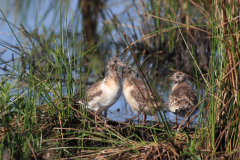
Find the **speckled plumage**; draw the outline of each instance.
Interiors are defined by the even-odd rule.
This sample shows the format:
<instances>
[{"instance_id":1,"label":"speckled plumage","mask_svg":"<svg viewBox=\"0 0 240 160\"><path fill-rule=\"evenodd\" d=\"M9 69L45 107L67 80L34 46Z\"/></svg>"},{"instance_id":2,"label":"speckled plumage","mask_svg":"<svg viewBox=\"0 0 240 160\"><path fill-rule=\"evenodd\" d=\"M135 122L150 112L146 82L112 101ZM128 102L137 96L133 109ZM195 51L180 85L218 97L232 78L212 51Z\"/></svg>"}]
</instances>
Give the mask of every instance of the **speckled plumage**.
<instances>
[{"instance_id":1,"label":"speckled plumage","mask_svg":"<svg viewBox=\"0 0 240 160\"><path fill-rule=\"evenodd\" d=\"M175 113L184 111L187 112L197 104L197 94L187 81L187 78L183 73L177 72L171 77L167 79L174 81L173 82L174 84L172 88L172 92L169 99L169 109L170 111ZM175 121L177 120L175 116Z\"/></svg>"},{"instance_id":2,"label":"speckled plumage","mask_svg":"<svg viewBox=\"0 0 240 160\"><path fill-rule=\"evenodd\" d=\"M142 113L144 117L143 118L143 123L145 123L146 119L146 114L152 115L153 111L154 113L154 108L153 108L154 106L156 110L157 109L162 105L165 105L164 101L160 98L161 104L157 103L157 106L154 99L156 98L157 101L157 99L150 91L150 89L147 90L144 84L141 80L136 78L134 70L133 71L132 67L127 66L129 67L124 67L122 73L124 78L123 85L123 94L125 98L132 110L138 113ZM153 102L153 107L152 105ZM148 94L149 92L149 96Z\"/></svg>"}]
</instances>

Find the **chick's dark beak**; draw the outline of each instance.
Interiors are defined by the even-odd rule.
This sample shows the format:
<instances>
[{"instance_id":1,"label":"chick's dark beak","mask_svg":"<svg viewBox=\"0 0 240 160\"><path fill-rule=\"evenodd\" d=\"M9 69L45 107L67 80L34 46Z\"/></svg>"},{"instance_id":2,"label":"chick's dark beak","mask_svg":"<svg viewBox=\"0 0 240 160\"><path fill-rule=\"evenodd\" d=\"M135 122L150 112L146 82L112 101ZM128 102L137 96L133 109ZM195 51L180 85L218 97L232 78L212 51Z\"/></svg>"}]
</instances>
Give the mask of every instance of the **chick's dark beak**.
<instances>
[{"instance_id":1,"label":"chick's dark beak","mask_svg":"<svg viewBox=\"0 0 240 160\"><path fill-rule=\"evenodd\" d=\"M169 80L173 81L174 79L173 75L172 77L167 78L167 80Z\"/></svg>"},{"instance_id":2,"label":"chick's dark beak","mask_svg":"<svg viewBox=\"0 0 240 160\"><path fill-rule=\"evenodd\" d=\"M118 67L122 67L120 66L126 67L127 65L121 62L117 62Z\"/></svg>"}]
</instances>

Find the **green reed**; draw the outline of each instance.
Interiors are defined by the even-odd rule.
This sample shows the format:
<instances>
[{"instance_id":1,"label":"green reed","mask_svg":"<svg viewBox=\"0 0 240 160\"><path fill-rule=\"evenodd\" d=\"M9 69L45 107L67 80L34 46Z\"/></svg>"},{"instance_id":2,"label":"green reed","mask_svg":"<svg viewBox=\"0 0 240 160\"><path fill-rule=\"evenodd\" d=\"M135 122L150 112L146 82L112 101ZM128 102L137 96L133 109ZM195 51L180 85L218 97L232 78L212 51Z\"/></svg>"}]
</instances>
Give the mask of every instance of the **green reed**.
<instances>
[{"instance_id":1,"label":"green reed","mask_svg":"<svg viewBox=\"0 0 240 160\"><path fill-rule=\"evenodd\" d=\"M1 116L0 157L9 154L11 158L17 157L21 159L38 158L45 152L53 151L55 159L62 157L74 157L88 155L93 158L95 153L101 153L105 149L122 148L127 147L124 151L117 151L109 157L131 151L140 155L139 148L153 143L147 142L131 131L131 127L148 129L153 137L155 146L159 144L164 145L168 142L172 143L172 150L179 155L197 159L202 158L216 158L222 155L234 159L238 159L239 141L239 75L240 71L239 64L239 47L238 43L239 31L237 12L239 3L234 1L228 4L227 1L220 1L213 0L211 9L204 3L195 4L191 1L181 3L173 1L167 2L160 2L164 7L164 16L158 15L162 8L158 5L159 1L149 1L143 4L144 11L142 31L151 31L139 38L141 43L146 36L157 35L146 39L153 47L160 46L169 53L175 50L177 45L184 45L190 60L197 92L200 96L200 88L204 86L205 94L199 98L199 104L198 109L200 113L193 135L188 134L183 128L173 131L169 128L164 114L156 119L164 122L166 129L146 126L127 126L130 136L126 137L115 130L106 128L106 133L95 132L87 122L96 123L88 115L87 109L81 107L77 109L73 107L75 101L85 93L84 86L91 69L91 63L85 75L82 71L84 55L94 52L91 62L93 61L98 47L109 39L101 41L106 28L105 27L100 40L97 45L84 52L83 30L80 37L80 50L76 47L77 30L82 9L79 10L76 26L71 13L71 28L65 20L67 16L71 1L67 1L65 11L60 11L60 37L53 34L49 35L42 21L43 34L39 37L35 31L32 35L24 31L25 36L29 41L28 45L21 43L20 39L13 33L20 47L19 54L22 59L26 59L13 66L6 63L7 67L12 67L12 72L8 76L1 80L0 90L1 100ZM203 38L209 39L211 47L209 61L203 62L206 69L203 74L203 68L199 64L199 58L196 54L196 49L190 42L192 33L187 28L197 29L198 27L206 31L208 36ZM139 65L139 69L147 85L151 85L149 78L144 71L144 66L137 60L140 56L137 52L135 63ZM206 24L199 20L194 23L189 23L191 19L191 14L207 20ZM103 147L87 146L86 143L95 143L102 142L102 144L109 144ZM74 122L74 115L82 116L82 120L78 127ZM181 20L177 13L179 8L187 13ZM183 142L176 138L179 134L187 137L187 141ZM72 37L67 36L70 29L73 33ZM179 142L183 144L183 148L178 147ZM146 20L153 14L151 21ZM43 53L39 58L37 53ZM181 37L181 44L177 38ZM162 135L155 135L161 131ZM126 35L127 39L132 35ZM73 96L77 92L79 96ZM154 52L155 56L160 53ZM172 63L168 67L173 67ZM167 139L165 135L170 135ZM76 145L71 146L72 142ZM62 2L59 7L62 8ZM197 38L193 37L196 42Z\"/></svg>"},{"instance_id":2,"label":"green reed","mask_svg":"<svg viewBox=\"0 0 240 160\"><path fill-rule=\"evenodd\" d=\"M202 157L214 157L227 153L236 158L238 156L233 152L233 146L238 149L238 140L237 136L238 126L237 119L239 104L239 92L237 92L239 85L238 81L239 77L239 67L238 63L239 59L239 45L237 45L238 30L239 28L236 21L237 15L236 13L238 2L232 2L230 3L213 1L210 10L209 6L204 3L197 4L193 2L182 2L182 10L187 13L192 11L194 7L185 7L192 5L197 9L197 14L202 14L207 21L207 25L196 24L190 25L188 24L187 20L183 23L178 25L181 36L193 61L195 73L194 78L198 87L197 86L199 92L199 84L206 87L204 87L205 92L204 96L199 98L199 107L200 115L194 137L202 137L200 138L194 138L188 142L189 148L185 148L185 151L189 150L190 151L192 146L196 145L203 150L207 150ZM203 74L197 62L198 60L189 43L189 38L186 38L186 32L182 33L182 31L187 31L187 35L192 35L187 28L196 27L206 27L209 41L211 46L209 62L204 64L207 69L207 74ZM158 19L163 19L166 21L171 20L172 22L179 21L178 17L161 17L157 16L156 11L158 7L155 2L151 1L156 21L158 28L160 25ZM166 2L165 11L168 6L171 10L171 15L177 15L174 9L174 4ZM164 30L170 30L166 32L169 33L174 23L169 26L157 31L149 33L153 34L157 32L161 33ZM191 156L199 154L199 152L192 152L192 151L187 153ZM199 80L203 78L203 85ZM193 37L197 43L197 38ZM187 155L185 153L180 155ZM188 18L188 14L185 17Z\"/></svg>"}]
</instances>

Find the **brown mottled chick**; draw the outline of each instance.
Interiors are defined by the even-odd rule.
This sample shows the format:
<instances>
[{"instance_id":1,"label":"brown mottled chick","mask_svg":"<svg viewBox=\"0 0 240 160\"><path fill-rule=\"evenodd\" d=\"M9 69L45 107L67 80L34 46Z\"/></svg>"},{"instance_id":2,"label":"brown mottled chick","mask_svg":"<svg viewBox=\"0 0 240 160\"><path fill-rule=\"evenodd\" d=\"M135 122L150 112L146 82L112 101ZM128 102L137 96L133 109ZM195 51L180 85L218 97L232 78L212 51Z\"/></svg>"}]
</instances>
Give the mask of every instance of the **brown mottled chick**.
<instances>
[{"instance_id":1,"label":"brown mottled chick","mask_svg":"<svg viewBox=\"0 0 240 160\"><path fill-rule=\"evenodd\" d=\"M123 94L125 98L132 110L143 115L143 123L146 123L146 114L152 115L155 112L153 107L155 107L155 109L157 109L161 107L161 105L165 105L164 101L160 98L161 104L158 102L157 106L156 104L154 94L151 93L149 88L148 90L147 90L144 84L140 79L136 78L136 75L134 70L129 66L125 67L124 67L122 71L122 75L124 79L123 84ZM149 97L148 95L147 91L148 93L149 91Z\"/></svg>"},{"instance_id":2,"label":"brown mottled chick","mask_svg":"<svg viewBox=\"0 0 240 160\"><path fill-rule=\"evenodd\" d=\"M178 72L176 72L173 76L168 78L168 80L172 80L173 82L172 92L169 99L169 110L174 113L175 113L175 121L177 124L177 117L176 113L180 113L181 112L185 114L192 108L197 104L197 95L193 88L191 87L187 81L187 77L182 73Z\"/></svg>"},{"instance_id":3,"label":"brown mottled chick","mask_svg":"<svg viewBox=\"0 0 240 160\"><path fill-rule=\"evenodd\" d=\"M115 57L112 57L108 62L108 66L109 74L102 80L91 85L84 96L80 99L78 103L85 105L91 110L95 112L95 123L96 121L97 122L97 113L100 111L105 111L105 122L104 126L106 127L106 123L107 111L109 107L110 107L118 100L122 93L122 88L121 79L116 69L122 66L126 66L119 58ZM102 130L97 128L97 123L96 123L95 127L95 129Z\"/></svg>"}]
</instances>

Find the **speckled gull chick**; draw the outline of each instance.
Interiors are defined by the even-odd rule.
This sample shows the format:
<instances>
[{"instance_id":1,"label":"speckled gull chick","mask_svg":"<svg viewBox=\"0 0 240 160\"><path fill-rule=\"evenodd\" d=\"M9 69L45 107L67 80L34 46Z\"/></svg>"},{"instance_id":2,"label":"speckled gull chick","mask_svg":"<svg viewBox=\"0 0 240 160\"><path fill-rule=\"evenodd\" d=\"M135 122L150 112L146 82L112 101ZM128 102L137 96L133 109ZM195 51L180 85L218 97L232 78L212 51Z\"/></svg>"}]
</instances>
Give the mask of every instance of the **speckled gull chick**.
<instances>
[{"instance_id":1,"label":"speckled gull chick","mask_svg":"<svg viewBox=\"0 0 240 160\"><path fill-rule=\"evenodd\" d=\"M121 67L122 66L126 66L119 58L115 57L112 57L108 62L108 69L109 73L108 75L104 77L104 79L91 85L84 96L77 102L81 104L85 105L91 110L95 112L95 123L96 121L97 122L97 113L101 111L105 111L105 120L104 127L106 127L107 110L110 107L118 100L122 93L122 88L121 79L119 75L118 76L117 68ZM95 127L95 129L102 130L98 128L97 127L97 123L96 123Z\"/></svg>"},{"instance_id":2,"label":"speckled gull chick","mask_svg":"<svg viewBox=\"0 0 240 160\"><path fill-rule=\"evenodd\" d=\"M167 79L173 81L172 93L171 94L169 100L169 110L174 113L175 113L175 122L177 123L177 116L176 114L182 112L185 114L192 108L196 105L197 105L197 94L187 81L187 77L182 73L181 72L177 72L172 76Z\"/></svg>"},{"instance_id":3,"label":"speckled gull chick","mask_svg":"<svg viewBox=\"0 0 240 160\"><path fill-rule=\"evenodd\" d=\"M165 105L164 101L160 98L160 103L158 102L156 106L154 94L150 93L149 89L147 90L144 84L144 82L137 78L135 72L132 67L128 66L126 67L124 67L122 71L122 75L124 79L123 84L123 94L125 98L132 110L143 115L143 123L146 123L146 115L152 115L153 111L154 113L154 108L156 109L160 107L162 106L160 105ZM149 95L148 97L148 93L149 91Z\"/></svg>"}]
</instances>

